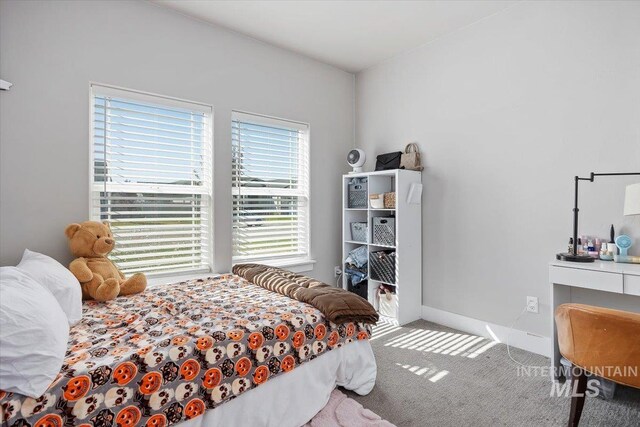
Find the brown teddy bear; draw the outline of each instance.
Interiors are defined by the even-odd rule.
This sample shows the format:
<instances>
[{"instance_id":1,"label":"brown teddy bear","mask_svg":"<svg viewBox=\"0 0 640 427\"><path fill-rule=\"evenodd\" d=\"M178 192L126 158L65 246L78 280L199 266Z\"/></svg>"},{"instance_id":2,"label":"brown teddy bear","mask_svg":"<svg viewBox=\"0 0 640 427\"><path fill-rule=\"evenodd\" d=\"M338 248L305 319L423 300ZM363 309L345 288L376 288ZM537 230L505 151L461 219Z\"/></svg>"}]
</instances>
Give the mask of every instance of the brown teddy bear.
<instances>
[{"instance_id":1,"label":"brown teddy bear","mask_svg":"<svg viewBox=\"0 0 640 427\"><path fill-rule=\"evenodd\" d=\"M113 263L105 256L113 250L115 244L109 224L91 221L87 221L80 224L75 223L66 227L65 233L69 241L69 247L73 255L77 258L70 263L69 268L81 284L83 299L94 299L98 301L107 301L115 298L120 295L128 295L142 292L146 287L146 278L144 274L137 273L127 279Z\"/></svg>"}]
</instances>

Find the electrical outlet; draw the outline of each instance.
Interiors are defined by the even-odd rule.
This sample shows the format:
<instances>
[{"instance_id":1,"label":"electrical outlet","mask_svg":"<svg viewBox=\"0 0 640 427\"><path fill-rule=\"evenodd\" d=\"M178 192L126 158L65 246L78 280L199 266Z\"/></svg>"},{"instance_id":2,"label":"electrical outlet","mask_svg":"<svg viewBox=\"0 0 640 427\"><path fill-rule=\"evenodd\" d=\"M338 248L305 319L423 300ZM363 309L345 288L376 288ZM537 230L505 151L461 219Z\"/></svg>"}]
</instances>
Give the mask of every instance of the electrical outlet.
<instances>
[{"instance_id":1,"label":"electrical outlet","mask_svg":"<svg viewBox=\"0 0 640 427\"><path fill-rule=\"evenodd\" d=\"M527 311L533 313L537 313L539 312L538 307L538 298L533 296L527 296L527 304L526 302Z\"/></svg>"},{"instance_id":2,"label":"electrical outlet","mask_svg":"<svg viewBox=\"0 0 640 427\"><path fill-rule=\"evenodd\" d=\"M342 274L342 270L340 266L335 266L334 269L334 277L337 277Z\"/></svg>"}]
</instances>

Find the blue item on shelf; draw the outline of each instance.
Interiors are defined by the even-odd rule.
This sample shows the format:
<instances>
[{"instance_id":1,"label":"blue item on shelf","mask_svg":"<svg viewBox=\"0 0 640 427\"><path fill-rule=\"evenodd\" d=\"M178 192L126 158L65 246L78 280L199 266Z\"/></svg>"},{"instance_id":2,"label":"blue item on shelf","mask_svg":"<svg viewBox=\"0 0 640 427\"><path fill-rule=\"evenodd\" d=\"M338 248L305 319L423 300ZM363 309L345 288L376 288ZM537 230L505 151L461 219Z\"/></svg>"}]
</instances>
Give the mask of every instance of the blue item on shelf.
<instances>
[{"instance_id":1,"label":"blue item on shelf","mask_svg":"<svg viewBox=\"0 0 640 427\"><path fill-rule=\"evenodd\" d=\"M359 269L351 268L347 266L346 268L345 266L345 272L350 279L352 284L355 285L367 280L367 272L366 268L362 269L365 271L363 271Z\"/></svg>"},{"instance_id":2,"label":"blue item on shelf","mask_svg":"<svg viewBox=\"0 0 640 427\"><path fill-rule=\"evenodd\" d=\"M361 246L351 251L350 251L345 263L349 263L353 264L357 267L360 268L368 263L368 250L366 246Z\"/></svg>"}]
</instances>

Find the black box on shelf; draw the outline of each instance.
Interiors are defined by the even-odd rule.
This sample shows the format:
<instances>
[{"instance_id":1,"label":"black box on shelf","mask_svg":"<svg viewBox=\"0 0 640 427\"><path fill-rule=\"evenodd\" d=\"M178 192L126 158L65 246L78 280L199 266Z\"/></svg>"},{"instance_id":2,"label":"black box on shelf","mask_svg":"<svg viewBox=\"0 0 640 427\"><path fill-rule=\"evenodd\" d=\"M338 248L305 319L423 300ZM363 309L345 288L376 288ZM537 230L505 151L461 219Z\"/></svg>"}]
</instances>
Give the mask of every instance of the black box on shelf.
<instances>
[{"instance_id":1,"label":"black box on shelf","mask_svg":"<svg viewBox=\"0 0 640 427\"><path fill-rule=\"evenodd\" d=\"M365 299L368 299L368 282L369 281L365 280L355 285L354 286L349 278L347 282L349 292L350 291L360 296Z\"/></svg>"},{"instance_id":2,"label":"black box on shelf","mask_svg":"<svg viewBox=\"0 0 640 427\"><path fill-rule=\"evenodd\" d=\"M394 285L396 283L395 276L395 258L396 254L395 251L378 251L370 253L369 258L370 278L375 280Z\"/></svg>"}]
</instances>

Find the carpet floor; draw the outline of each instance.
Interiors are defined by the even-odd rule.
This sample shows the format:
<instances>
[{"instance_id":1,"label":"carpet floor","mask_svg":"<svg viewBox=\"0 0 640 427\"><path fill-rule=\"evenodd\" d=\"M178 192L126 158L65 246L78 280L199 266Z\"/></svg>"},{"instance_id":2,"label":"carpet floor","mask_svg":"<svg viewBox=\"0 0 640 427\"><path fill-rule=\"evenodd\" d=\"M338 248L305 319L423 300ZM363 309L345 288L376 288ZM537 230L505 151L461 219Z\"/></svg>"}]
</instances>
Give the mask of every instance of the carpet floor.
<instances>
[{"instance_id":1,"label":"carpet floor","mask_svg":"<svg viewBox=\"0 0 640 427\"><path fill-rule=\"evenodd\" d=\"M383 418L398 426L565 426L568 420L570 397L551 396L552 384L548 376L549 358L511 347L511 355L519 362L532 367L527 375L523 368L509 359L506 345L421 320L402 327L381 323L375 326L371 342L378 365L377 384L368 396L359 396L352 392L344 391L351 397ZM580 427L597 426L640 426L640 389L618 386L613 400L605 400L600 397L587 398L580 423Z\"/></svg>"}]
</instances>

